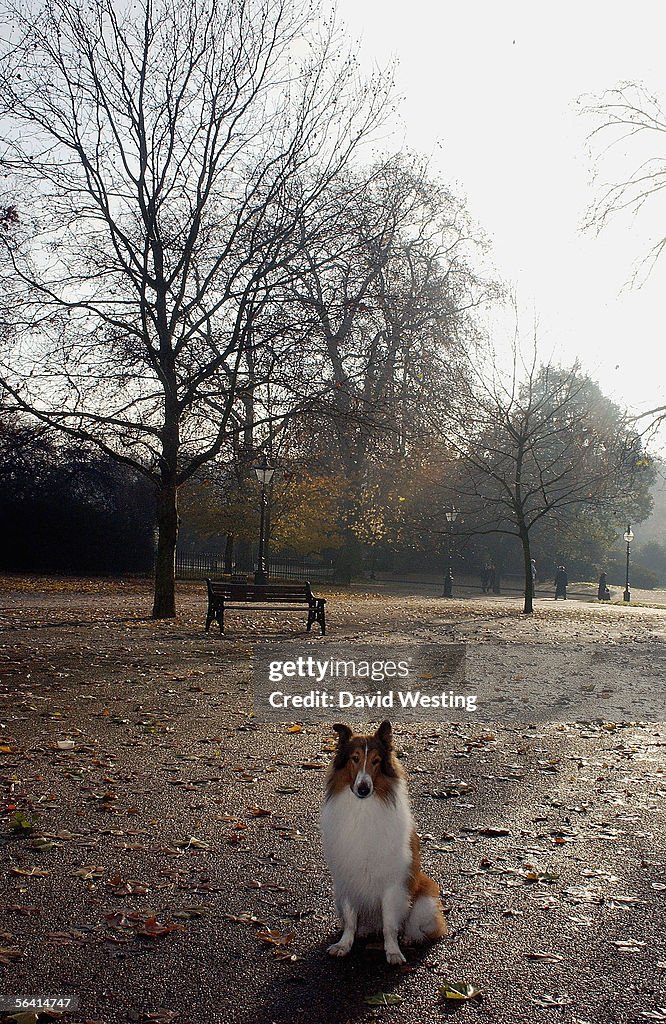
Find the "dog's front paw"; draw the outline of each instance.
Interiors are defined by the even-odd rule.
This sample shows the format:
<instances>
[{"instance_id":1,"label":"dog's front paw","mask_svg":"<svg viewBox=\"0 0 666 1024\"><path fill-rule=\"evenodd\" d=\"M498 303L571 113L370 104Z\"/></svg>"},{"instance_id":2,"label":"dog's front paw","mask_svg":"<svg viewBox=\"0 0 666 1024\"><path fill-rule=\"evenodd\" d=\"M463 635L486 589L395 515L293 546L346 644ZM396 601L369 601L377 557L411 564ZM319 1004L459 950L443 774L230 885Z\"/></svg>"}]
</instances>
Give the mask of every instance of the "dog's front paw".
<instances>
[{"instance_id":1,"label":"dog's front paw","mask_svg":"<svg viewBox=\"0 0 666 1024\"><path fill-rule=\"evenodd\" d=\"M344 957L350 952L352 943L339 941L339 942L333 944L328 947L327 951L329 955L337 957Z\"/></svg>"},{"instance_id":2,"label":"dog's front paw","mask_svg":"<svg viewBox=\"0 0 666 1024\"><path fill-rule=\"evenodd\" d=\"M406 962L406 959L398 947L396 950L386 951L386 958L388 963L392 965L398 965Z\"/></svg>"}]
</instances>

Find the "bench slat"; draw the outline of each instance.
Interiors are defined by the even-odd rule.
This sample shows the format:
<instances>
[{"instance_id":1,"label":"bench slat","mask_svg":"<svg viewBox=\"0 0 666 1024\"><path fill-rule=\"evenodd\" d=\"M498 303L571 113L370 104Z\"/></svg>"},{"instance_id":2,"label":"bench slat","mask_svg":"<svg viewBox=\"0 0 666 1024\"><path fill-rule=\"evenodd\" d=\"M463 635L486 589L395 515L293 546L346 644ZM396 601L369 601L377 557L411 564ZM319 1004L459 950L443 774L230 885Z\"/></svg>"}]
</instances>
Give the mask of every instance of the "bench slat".
<instances>
[{"instance_id":1,"label":"bench slat","mask_svg":"<svg viewBox=\"0 0 666 1024\"><path fill-rule=\"evenodd\" d=\"M251 606L249 610L259 612L261 611L270 612L278 610L283 611L290 611L299 612L303 611L303 604L296 606L281 605L274 607L269 605L263 606L253 602L233 603L225 602L225 610L244 610Z\"/></svg>"},{"instance_id":2,"label":"bench slat","mask_svg":"<svg viewBox=\"0 0 666 1024\"><path fill-rule=\"evenodd\" d=\"M257 587L250 585L218 585L212 584L210 590L212 596L222 596L240 600L271 600L290 599L307 601L306 591L304 587L299 588Z\"/></svg>"}]
</instances>

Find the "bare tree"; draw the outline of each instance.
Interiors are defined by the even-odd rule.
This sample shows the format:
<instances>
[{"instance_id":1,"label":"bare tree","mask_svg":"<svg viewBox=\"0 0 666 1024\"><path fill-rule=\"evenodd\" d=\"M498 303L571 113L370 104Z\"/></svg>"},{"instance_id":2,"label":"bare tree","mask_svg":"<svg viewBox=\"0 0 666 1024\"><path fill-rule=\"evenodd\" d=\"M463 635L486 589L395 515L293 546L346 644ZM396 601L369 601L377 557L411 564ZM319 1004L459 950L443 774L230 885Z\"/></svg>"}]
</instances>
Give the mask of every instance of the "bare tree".
<instances>
[{"instance_id":1,"label":"bare tree","mask_svg":"<svg viewBox=\"0 0 666 1024\"><path fill-rule=\"evenodd\" d=\"M53 0L36 10L9 4L14 33L5 43L0 75L0 160L30 202L22 212L18 244L5 245L3 320L13 311L11 338L2 346L0 371L7 404L86 442L149 476L157 488L157 553L153 616L175 615L174 559L178 525L177 496L180 485L243 431L248 395L255 395L293 343L267 316L267 310L289 276L290 263L301 249L303 213L322 196L381 115L388 85L361 82L331 20L317 20L306 0L141 0L125 8L106 0L79 5L70 0Z\"/></svg>"},{"instance_id":2,"label":"bare tree","mask_svg":"<svg viewBox=\"0 0 666 1024\"><path fill-rule=\"evenodd\" d=\"M598 96L582 101L582 113L595 124L587 138L597 171L597 195L587 212L584 224L585 229L600 232L613 220L626 213L634 218L644 213L652 240L646 253L639 257L632 278L632 283L640 284L647 278L666 247L666 118L661 101L640 83L624 82ZM644 432L649 432L666 419L666 406L659 406L635 416L635 421L642 423ZM613 166L609 181L606 168Z\"/></svg>"},{"instance_id":3,"label":"bare tree","mask_svg":"<svg viewBox=\"0 0 666 1024\"><path fill-rule=\"evenodd\" d=\"M597 386L575 365L568 369L538 364L536 345L526 361L516 345L512 368L506 375L492 370L486 378L470 367L459 383L457 408L442 420L446 447L457 456L458 470L448 485L467 521L466 528L476 534L495 533L518 536L522 547L525 582L523 612L533 612L533 595L530 540L531 532L538 523L547 522L552 526L590 509L616 508L631 500L634 487L642 472L650 472L650 460L645 456L640 439L619 409L603 397Z\"/></svg>"},{"instance_id":4,"label":"bare tree","mask_svg":"<svg viewBox=\"0 0 666 1024\"><path fill-rule=\"evenodd\" d=\"M441 386L449 353L463 327L470 310L488 298L490 289L481 283L471 267L471 258L480 241L461 202L440 184L430 179L423 161L405 156L386 161L363 174L357 173L341 180L327 207L319 211L321 228L311 230L302 279L296 296L321 337L321 371L331 383L328 411L335 431L338 452L346 474L352 478L365 470L371 450L370 438L384 437L380 447L403 457L427 405L426 392Z\"/></svg>"},{"instance_id":5,"label":"bare tree","mask_svg":"<svg viewBox=\"0 0 666 1024\"><path fill-rule=\"evenodd\" d=\"M624 212L638 214L647 202L654 203L666 186L666 119L659 100L638 83L624 83L585 103L582 109L583 114L594 121L595 125L587 138L600 170L614 157L626 166L616 171L612 180L598 184L598 195L588 211L585 226L597 231L602 230L612 218ZM657 239L643 258L640 266L647 274L666 247L666 223L658 231Z\"/></svg>"},{"instance_id":6,"label":"bare tree","mask_svg":"<svg viewBox=\"0 0 666 1024\"><path fill-rule=\"evenodd\" d=\"M424 434L431 398L443 388L451 351L462 332L472 309L488 297L489 289L472 270L472 259L480 240L461 202L445 188L429 178L424 160L403 155L383 161L366 171L353 171L342 177L308 226L309 241L304 247L303 274L294 291L300 307L312 325L312 335L323 380L331 383L321 427L328 466L341 471L350 483L344 527L345 545L337 560L342 579L357 570L361 557L361 541L374 508L397 466L407 460L418 435Z\"/></svg>"}]
</instances>

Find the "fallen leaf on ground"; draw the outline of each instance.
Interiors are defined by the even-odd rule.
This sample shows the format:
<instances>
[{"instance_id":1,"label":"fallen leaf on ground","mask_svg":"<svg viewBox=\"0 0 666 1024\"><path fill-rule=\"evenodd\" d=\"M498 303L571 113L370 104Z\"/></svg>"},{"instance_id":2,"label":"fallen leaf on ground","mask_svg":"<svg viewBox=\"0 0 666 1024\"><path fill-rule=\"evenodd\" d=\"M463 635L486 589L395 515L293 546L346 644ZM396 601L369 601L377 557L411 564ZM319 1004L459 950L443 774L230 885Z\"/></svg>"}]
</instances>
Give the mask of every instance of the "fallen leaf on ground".
<instances>
[{"instance_id":1,"label":"fallen leaf on ground","mask_svg":"<svg viewBox=\"0 0 666 1024\"><path fill-rule=\"evenodd\" d=\"M574 1004L574 999L566 994L561 995L547 993L536 997L529 997L530 1001L536 1005L543 1007L564 1007Z\"/></svg>"},{"instance_id":2,"label":"fallen leaf on ground","mask_svg":"<svg viewBox=\"0 0 666 1024\"><path fill-rule=\"evenodd\" d=\"M146 1022L151 1021L157 1024L168 1024L180 1017L180 1012L165 1009L151 1012L130 1010L127 1015L129 1020L137 1022Z\"/></svg>"},{"instance_id":3,"label":"fallen leaf on ground","mask_svg":"<svg viewBox=\"0 0 666 1024\"><path fill-rule=\"evenodd\" d=\"M28 817L26 813L20 810L16 810L9 822L9 828L14 832L18 834L23 834L31 832L35 827L37 823L37 819Z\"/></svg>"},{"instance_id":4,"label":"fallen leaf on ground","mask_svg":"<svg viewBox=\"0 0 666 1024\"><path fill-rule=\"evenodd\" d=\"M286 946L290 944L295 937L296 932L291 932L285 934L273 929L268 930L255 933L255 936L258 940L270 945L279 946Z\"/></svg>"},{"instance_id":5,"label":"fallen leaf on ground","mask_svg":"<svg viewBox=\"0 0 666 1024\"><path fill-rule=\"evenodd\" d=\"M273 813L271 810L264 808L260 806L256 804L249 805L247 809L253 817L260 817L269 816Z\"/></svg>"},{"instance_id":6,"label":"fallen leaf on ground","mask_svg":"<svg viewBox=\"0 0 666 1024\"><path fill-rule=\"evenodd\" d=\"M84 880L91 880L99 878L104 875L106 869L102 866L90 865L92 866L83 866L74 869L69 872L70 876L82 878Z\"/></svg>"},{"instance_id":7,"label":"fallen leaf on ground","mask_svg":"<svg viewBox=\"0 0 666 1024\"><path fill-rule=\"evenodd\" d=\"M612 943L620 952L636 952L646 947L646 942L631 938L625 940L613 940Z\"/></svg>"},{"instance_id":8,"label":"fallen leaf on ground","mask_svg":"<svg viewBox=\"0 0 666 1024\"><path fill-rule=\"evenodd\" d=\"M106 881L106 885L115 896L138 895L146 895L150 887L148 883L142 882L135 879L129 879L125 880L118 876L114 876Z\"/></svg>"},{"instance_id":9,"label":"fallen leaf on ground","mask_svg":"<svg viewBox=\"0 0 666 1024\"><path fill-rule=\"evenodd\" d=\"M466 982L458 982L446 981L438 989L439 997L445 1000L465 1002L474 999L482 999L482 991L473 984Z\"/></svg>"},{"instance_id":10,"label":"fallen leaf on ground","mask_svg":"<svg viewBox=\"0 0 666 1024\"><path fill-rule=\"evenodd\" d=\"M444 782L442 789L433 791L428 794L435 799L447 799L456 797L470 792L473 788L470 784L462 780L452 780Z\"/></svg>"},{"instance_id":11,"label":"fallen leaf on ground","mask_svg":"<svg viewBox=\"0 0 666 1024\"><path fill-rule=\"evenodd\" d=\"M564 958L557 954L544 951L527 952L525 955L527 959L549 963L557 963L562 962Z\"/></svg>"},{"instance_id":12,"label":"fallen leaf on ground","mask_svg":"<svg viewBox=\"0 0 666 1024\"><path fill-rule=\"evenodd\" d=\"M400 1005L403 1001L402 997L394 993L382 993L384 992L365 997L365 1003L370 1006L387 1006Z\"/></svg>"},{"instance_id":13,"label":"fallen leaf on ground","mask_svg":"<svg viewBox=\"0 0 666 1024\"><path fill-rule=\"evenodd\" d=\"M251 912L244 912L239 915L235 915L230 913L225 913L223 916L228 920L239 923L250 924L256 927L268 928L267 922L259 918Z\"/></svg>"},{"instance_id":14,"label":"fallen leaf on ground","mask_svg":"<svg viewBox=\"0 0 666 1024\"><path fill-rule=\"evenodd\" d=\"M141 937L153 939L163 937L175 931L179 931L184 930L183 926L175 922L164 923L160 922L153 916L146 919L142 926L137 930L136 934Z\"/></svg>"},{"instance_id":15,"label":"fallen leaf on ground","mask_svg":"<svg viewBox=\"0 0 666 1024\"><path fill-rule=\"evenodd\" d=\"M186 849L191 848L195 849L210 850L210 845L194 836L189 837L175 842L175 846Z\"/></svg>"},{"instance_id":16,"label":"fallen leaf on ground","mask_svg":"<svg viewBox=\"0 0 666 1024\"><path fill-rule=\"evenodd\" d=\"M526 882L542 882L551 883L559 879L559 873L552 871L542 871L534 868L530 868L524 872L519 872L524 878Z\"/></svg>"},{"instance_id":17,"label":"fallen leaf on ground","mask_svg":"<svg viewBox=\"0 0 666 1024\"><path fill-rule=\"evenodd\" d=\"M206 904L183 907L172 915L178 919L187 920L199 918L205 916L211 909L210 905Z\"/></svg>"},{"instance_id":18,"label":"fallen leaf on ground","mask_svg":"<svg viewBox=\"0 0 666 1024\"><path fill-rule=\"evenodd\" d=\"M0 964L6 965L10 965L12 960L19 959L22 955L21 951L15 947L0 947Z\"/></svg>"},{"instance_id":19,"label":"fallen leaf on ground","mask_svg":"<svg viewBox=\"0 0 666 1024\"><path fill-rule=\"evenodd\" d=\"M477 834L484 837L491 838L506 836L510 835L510 830L504 827L486 826L480 826L476 827L462 828L463 832Z\"/></svg>"}]
</instances>

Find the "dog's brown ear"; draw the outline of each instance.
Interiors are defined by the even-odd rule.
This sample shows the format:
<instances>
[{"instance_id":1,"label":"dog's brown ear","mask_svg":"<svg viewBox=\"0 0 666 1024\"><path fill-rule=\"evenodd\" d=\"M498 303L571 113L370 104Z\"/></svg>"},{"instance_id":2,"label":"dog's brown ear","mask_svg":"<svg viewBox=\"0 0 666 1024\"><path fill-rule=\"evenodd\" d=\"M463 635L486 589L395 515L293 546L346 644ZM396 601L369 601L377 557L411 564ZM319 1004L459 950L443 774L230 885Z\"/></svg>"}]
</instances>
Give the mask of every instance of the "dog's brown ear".
<instances>
[{"instance_id":1,"label":"dog's brown ear","mask_svg":"<svg viewBox=\"0 0 666 1024\"><path fill-rule=\"evenodd\" d=\"M351 728L344 724L337 723L332 726L334 732L336 732L338 736L338 746L341 747L347 743L353 734Z\"/></svg>"},{"instance_id":2,"label":"dog's brown ear","mask_svg":"<svg viewBox=\"0 0 666 1024\"><path fill-rule=\"evenodd\" d=\"M383 721L379 727L375 735L377 739L385 745L389 751L392 749L392 727L390 721Z\"/></svg>"}]
</instances>

